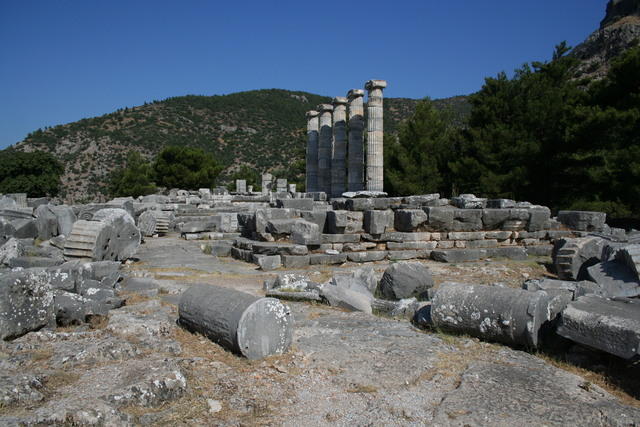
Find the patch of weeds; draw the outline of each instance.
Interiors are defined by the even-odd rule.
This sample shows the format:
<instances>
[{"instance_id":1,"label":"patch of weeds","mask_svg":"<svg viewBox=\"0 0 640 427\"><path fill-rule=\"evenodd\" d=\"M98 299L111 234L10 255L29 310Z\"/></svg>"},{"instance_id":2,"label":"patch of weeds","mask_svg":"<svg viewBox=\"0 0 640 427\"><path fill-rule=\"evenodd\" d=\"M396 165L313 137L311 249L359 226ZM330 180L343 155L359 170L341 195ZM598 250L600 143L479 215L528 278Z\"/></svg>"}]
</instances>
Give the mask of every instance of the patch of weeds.
<instances>
[{"instance_id":1,"label":"patch of weeds","mask_svg":"<svg viewBox=\"0 0 640 427\"><path fill-rule=\"evenodd\" d=\"M93 316L89 316L88 323L91 329L95 330L102 329L106 328L109 322L109 316L107 315L101 316L103 315L91 315Z\"/></svg>"},{"instance_id":2,"label":"patch of weeds","mask_svg":"<svg viewBox=\"0 0 640 427\"><path fill-rule=\"evenodd\" d=\"M369 385L356 384L352 384L350 388L346 390L349 393L376 393L379 391L376 387Z\"/></svg>"},{"instance_id":3,"label":"patch of weeds","mask_svg":"<svg viewBox=\"0 0 640 427\"><path fill-rule=\"evenodd\" d=\"M46 388L51 391L61 388L76 382L80 378L80 374L76 372L72 372L63 370L57 370L51 374L47 375L45 383Z\"/></svg>"},{"instance_id":4,"label":"patch of weeds","mask_svg":"<svg viewBox=\"0 0 640 427\"><path fill-rule=\"evenodd\" d=\"M212 253L213 248L212 247L210 244L206 244L201 246L202 250L203 253L207 255L211 255Z\"/></svg>"},{"instance_id":5,"label":"patch of weeds","mask_svg":"<svg viewBox=\"0 0 640 427\"><path fill-rule=\"evenodd\" d=\"M32 361L36 362L41 361L49 360L53 355L54 354L53 350L46 348L48 349L40 349L33 352L31 354Z\"/></svg>"}]
</instances>

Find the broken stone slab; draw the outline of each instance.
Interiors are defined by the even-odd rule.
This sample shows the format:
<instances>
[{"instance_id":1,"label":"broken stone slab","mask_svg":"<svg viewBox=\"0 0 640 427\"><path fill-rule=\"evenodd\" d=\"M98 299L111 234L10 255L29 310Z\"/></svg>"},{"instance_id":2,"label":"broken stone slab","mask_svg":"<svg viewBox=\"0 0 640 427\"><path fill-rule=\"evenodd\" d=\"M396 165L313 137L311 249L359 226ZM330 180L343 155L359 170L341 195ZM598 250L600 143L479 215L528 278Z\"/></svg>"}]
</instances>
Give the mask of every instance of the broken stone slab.
<instances>
[{"instance_id":1,"label":"broken stone slab","mask_svg":"<svg viewBox=\"0 0 640 427\"><path fill-rule=\"evenodd\" d=\"M451 197L451 203L458 208L463 209L482 209L486 207L487 202L487 198L479 198L472 194L463 194L456 197Z\"/></svg>"},{"instance_id":2,"label":"broken stone slab","mask_svg":"<svg viewBox=\"0 0 640 427\"><path fill-rule=\"evenodd\" d=\"M565 210L563 211L559 211L557 218L560 222L572 230L594 232L600 232L604 229L606 218L606 213L589 211L569 211Z\"/></svg>"},{"instance_id":3,"label":"broken stone slab","mask_svg":"<svg viewBox=\"0 0 640 427\"><path fill-rule=\"evenodd\" d=\"M353 211L365 211L369 210L374 209L374 199L368 198L356 198L352 199L347 199L344 204L346 210Z\"/></svg>"},{"instance_id":4,"label":"broken stone slab","mask_svg":"<svg viewBox=\"0 0 640 427\"><path fill-rule=\"evenodd\" d=\"M387 242L386 246L388 250L392 251L403 250L434 250L437 246L437 241L409 241L407 242Z\"/></svg>"},{"instance_id":5,"label":"broken stone slab","mask_svg":"<svg viewBox=\"0 0 640 427\"><path fill-rule=\"evenodd\" d=\"M508 199L488 199L486 207L492 209L503 209L514 208L516 207L516 203L514 200Z\"/></svg>"},{"instance_id":6,"label":"broken stone slab","mask_svg":"<svg viewBox=\"0 0 640 427\"><path fill-rule=\"evenodd\" d=\"M216 242L216 243L209 244L205 245L205 250L209 252L212 255L219 257L227 257L231 256L232 244L219 242L221 243Z\"/></svg>"},{"instance_id":7,"label":"broken stone slab","mask_svg":"<svg viewBox=\"0 0 640 427\"><path fill-rule=\"evenodd\" d=\"M14 230L13 237L21 239L33 239L37 237L38 233L37 223L35 219L15 219L10 222Z\"/></svg>"},{"instance_id":8,"label":"broken stone slab","mask_svg":"<svg viewBox=\"0 0 640 427\"><path fill-rule=\"evenodd\" d=\"M110 225L106 223L98 221L77 220L74 224L72 231L65 241L64 252L64 256L68 258L83 258L99 260L109 259L109 246L111 237L115 234L114 228Z\"/></svg>"},{"instance_id":9,"label":"broken stone slab","mask_svg":"<svg viewBox=\"0 0 640 427\"><path fill-rule=\"evenodd\" d=\"M103 316L107 315L111 307L98 301L73 293L60 290L56 290L54 294L54 312L57 325L62 326L78 325L88 322L92 316Z\"/></svg>"},{"instance_id":10,"label":"broken stone slab","mask_svg":"<svg viewBox=\"0 0 640 427\"><path fill-rule=\"evenodd\" d=\"M25 253L25 248L23 243L19 239L11 238L3 244L0 248L0 265L10 265L11 261L15 258L22 257Z\"/></svg>"},{"instance_id":11,"label":"broken stone slab","mask_svg":"<svg viewBox=\"0 0 640 427\"><path fill-rule=\"evenodd\" d=\"M374 312L383 314L387 316L405 318L410 320L414 318L417 311L423 306L430 303L420 302L415 298L409 298L396 301L383 300L379 299L374 299L372 302L372 308Z\"/></svg>"},{"instance_id":12,"label":"broken stone slab","mask_svg":"<svg viewBox=\"0 0 640 427\"><path fill-rule=\"evenodd\" d=\"M269 287L269 289L277 289L281 291L290 292L309 291L307 290L318 289L318 285L308 279L305 275L292 273L281 273L274 279L272 284Z\"/></svg>"},{"instance_id":13,"label":"broken stone slab","mask_svg":"<svg viewBox=\"0 0 640 427\"><path fill-rule=\"evenodd\" d=\"M10 259L8 264L10 268L38 268L43 267L43 268L55 266L63 263L65 261L62 259L49 258L40 256L20 256Z\"/></svg>"},{"instance_id":14,"label":"broken stone slab","mask_svg":"<svg viewBox=\"0 0 640 427\"><path fill-rule=\"evenodd\" d=\"M320 232L322 233L324 230L326 221L327 211L325 210L319 210L315 209L313 210L305 211L301 211L300 214L301 218L307 221L317 224Z\"/></svg>"},{"instance_id":15,"label":"broken stone slab","mask_svg":"<svg viewBox=\"0 0 640 427\"><path fill-rule=\"evenodd\" d=\"M369 286L362 278L361 276L352 274L337 274L332 277L329 283L333 286L340 288L347 289L360 293L366 296L371 299L375 298L374 297L372 291L370 291Z\"/></svg>"},{"instance_id":16,"label":"broken stone slab","mask_svg":"<svg viewBox=\"0 0 640 427\"><path fill-rule=\"evenodd\" d=\"M496 341L512 345L519 345L536 348L539 344L539 336L541 327L549 318L549 305L551 298L544 291L530 292L518 289L495 287L447 282L440 285L432 300L431 315L435 326L443 330L464 333L487 340Z\"/></svg>"},{"instance_id":17,"label":"broken stone slab","mask_svg":"<svg viewBox=\"0 0 640 427\"><path fill-rule=\"evenodd\" d=\"M598 284L606 297L633 297L640 296L640 282L634 272L625 265L616 261L601 262L587 268L586 278Z\"/></svg>"},{"instance_id":18,"label":"broken stone slab","mask_svg":"<svg viewBox=\"0 0 640 427\"><path fill-rule=\"evenodd\" d=\"M73 210L70 206L62 205L56 206L50 206L51 211L53 212L56 217L57 221L57 225L58 233L62 235L67 236L70 234L77 217Z\"/></svg>"},{"instance_id":19,"label":"broken stone slab","mask_svg":"<svg viewBox=\"0 0 640 427\"><path fill-rule=\"evenodd\" d=\"M331 306L343 308L352 311L361 311L370 314L372 313L372 309L371 305L373 298L360 292L345 288L335 286L328 283L320 286L320 293L323 298L326 299Z\"/></svg>"},{"instance_id":20,"label":"broken stone slab","mask_svg":"<svg viewBox=\"0 0 640 427\"><path fill-rule=\"evenodd\" d=\"M525 289L533 292L538 291L543 291L552 296L565 294L569 294L571 300L574 300L583 295L591 294L601 296L603 295L601 290L596 283L589 281L565 281L546 278L541 279L536 279L528 280L523 283L523 289Z\"/></svg>"},{"instance_id":21,"label":"broken stone slab","mask_svg":"<svg viewBox=\"0 0 640 427\"><path fill-rule=\"evenodd\" d=\"M226 348L250 359L259 359L272 355L285 353L292 343L293 331L293 318L289 308L276 299L257 297L231 289L207 285L194 285L182 294L179 304L179 324L189 330L201 333Z\"/></svg>"},{"instance_id":22,"label":"broken stone slab","mask_svg":"<svg viewBox=\"0 0 640 427\"><path fill-rule=\"evenodd\" d=\"M41 328L51 323L54 319L53 304L53 292L50 282L50 275L44 271L33 271L25 270L0 274L0 340L12 339Z\"/></svg>"},{"instance_id":23,"label":"broken stone slab","mask_svg":"<svg viewBox=\"0 0 640 427\"><path fill-rule=\"evenodd\" d=\"M626 265L635 274L636 278L640 278L640 244L631 244L623 247L617 250L616 255L616 260Z\"/></svg>"},{"instance_id":24,"label":"broken stone slab","mask_svg":"<svg viewBox=\"0 0 640 427\"><path fill-rule=\"evenodd\" d=\"M395 215L394 222L396 230L402 232L424 231L428 221L428 216L423 209L400 209L395 211Z\"/></svg>"},{"instance_id":25,"label":"broken stone slab","mask_svg":"<svg viewBox=\"0 0 640 427\"><path fill-rule=\"evenodd\" d=\"M34 214L36 218L36 226L38 230L38 239L43 240L41 241L47 240L54 236L58 236L58 221L56 216L52 210L48 205L40 205L35 209Z\"/></svg>"},{"instance_id":26,"label":"broken stone slab","mask_svg":"<svg viewBox=\"0 0 640 427\"><path fill-rule=\"evenodd\" d=\"M431 252L431 258L436 261L440 262L451 263L475 261L486 258L487 254L486 249L451 249L449 250L435 250Z\"/></svg>"},{"instance_id":27,"label":"broken stone slab","mask_svg":"<svg viewBox=\"0 0 640 427\"><path fill-rule=\"evenodd\" d=\"M552 256L553 250L553 245L546 244L542 245L530 246L526 247L526 252L528 256L545 257Z\"/></svg>"},{"instance_id":28,"label":"broken stone slab","mask_svg":"<svg viewBox=\"0 0 640 427\"><path fill-rule=\"evenodd\" d=\"M297 219L293 225L291 231L291 240L295 243L301 245L316 245L321 243L321 231L318 224L301 219Z\"/></svg>"},{"instance_id":29,"label":"broken stone slab","mask_svg":"<svg viewBox=\"0 0 640 427\"><path fill-rule=\"evenodd\" d=\"M558 334L575 342L613 354L624 359L634 359L640 355L640 305L637 300L627 300L623 301L611 300L586 294L570 304L562 313L557 330Z\"/></svg>"},{"instance_id":30,"label":"broken stone slab","mask_svg":"<svg viewBox=\"0 0 640 427\"><path fill-rule=\"evenodd\" d=\"M381 295L388 299L394 300L398 300L415 297L420 300L428 300L430 291L434 284L431 272L427 267L418 262L399 262L392 265L386 269L379 284L378 289Z\"/></svg>"}]
</instances>

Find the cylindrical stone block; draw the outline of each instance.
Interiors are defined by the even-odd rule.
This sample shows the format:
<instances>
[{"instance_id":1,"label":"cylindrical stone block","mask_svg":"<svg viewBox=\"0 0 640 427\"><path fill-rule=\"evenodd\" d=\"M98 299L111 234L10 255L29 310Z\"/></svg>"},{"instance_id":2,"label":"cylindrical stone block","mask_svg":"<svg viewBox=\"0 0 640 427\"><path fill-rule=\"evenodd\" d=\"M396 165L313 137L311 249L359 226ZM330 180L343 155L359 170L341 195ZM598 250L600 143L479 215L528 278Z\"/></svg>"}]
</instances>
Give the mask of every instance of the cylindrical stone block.
<instances>
[{"instance_id":1,"label":"cylindrical stone block","mask_svg":"<svg viewBox=\"0 0 640 427\"><path fill-rule=\"evenodd\" d=\"M276 299L270 298L261 298L231 289L207 285L195 285L184 292L179 301L179 324L189 330L201 333L222 346L249 359L259 359L267 356L286 352L292 343L293 327L293 319L289 308Z\"/></svg>"},{"instance_id":2,"label":"cylindrical stone block","mask_svg":"<svg viewBox=\"0 0 640 427\"><path fill-rule=\"evenodd\" d=\"M319 116L319 138L318 161L318 191L324 192L329 196L331 193L331 168L332 146L333 133L332 130L332 118L333 106L330 104L321 104L318 106Z\"/></svg>"},{"instance_id":3,"label":"cylindrical stone block","mask_svg":"<svg viewBox=\"0 0 640 427\"><path fill-rule=\"evenodd\" d=\"M318 192L318 152L319 130L319 120L317 111L308 111L306 115L307 117L307 137L306 160L306 192Z\"/></svg>"},{"instance_id":4,"label":"cylindrical stone block","mask_svg":"<svg viewBox=\"0 0 640 427\"><path fill-rule=\"evenodd\" d=\"M353 89L349 91L347 96L349 104L348 119L348 173L347 177L348 181L348 191L361 191L365 189L364 182L364 91L360 89Z\"/></svg>"},{"instance_id":5,"label":"cylindrical stone block","mask_svg":"<svg viewBox=\"0 0 640 427\"><path fill-rule=\"evenodd\" d=\"M383 89L387 87L387 82L383 80L369 80L364 87L368 92L368 96L367 111L368 115L367 128L367 161L366 190L371 191L383 191Z\"/></svg>"},{"instance_id":6,"label":"cylindrical stone block","mask_svg":"<svg viewBox=\"0 0 640 427\"><path fill-rule=\"evenodd\" d=\"M347 171L346 166L347 144L346 110L347 98L343 97L335 97L333 100L333 146L331 164L331 197L341 197L346 190L346 175Z\"/></svg>"},{"instance_id":7,"label":"cylindrical stone block","mask_svg":"<svg viewBox=\"0 0 640 427\"><path fill-rule=\"evenodd\" d=\"M434 325L438 328L459 333L464 333L487 340L536 348L538 346L540 329L544 322L549 321L549 308L550 298L544 291L530 292L525 290L490 286L480 286L455 283L442 283L433 297L431 313Z\"/></svg>"}]
</instances>

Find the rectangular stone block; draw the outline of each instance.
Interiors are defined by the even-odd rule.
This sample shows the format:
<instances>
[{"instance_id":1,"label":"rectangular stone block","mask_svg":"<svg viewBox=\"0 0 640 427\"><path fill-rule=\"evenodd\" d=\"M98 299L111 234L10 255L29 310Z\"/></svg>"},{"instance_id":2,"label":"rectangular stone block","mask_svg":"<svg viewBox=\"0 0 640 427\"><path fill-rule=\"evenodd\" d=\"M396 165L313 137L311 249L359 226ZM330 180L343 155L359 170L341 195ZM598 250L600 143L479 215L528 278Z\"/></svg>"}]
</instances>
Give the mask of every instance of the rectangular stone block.
<instances>
[{"instance_id":1,"label":"rectangular stone block","mask_svg":"<svg viewBox=\"0 0 640 427\"><path fill-rule=\"evenodd\" d=\"M440 249L450 249L454 247L454 241L440 241L438 242L437 243L437 248Z\"/></svg>"},{"instance_id":2,"label":"rectangular stone block","mask_svg":"<svg viewBox=\"0 0 640 427\"><path fill-rule=\"evenodd\" d=\"M514 233L510 231L487 231L485 234L485 238L490 239L503 240L511 239Z\"/></svg>"},{"instance_id":3,"label":"rectangular stone block","mask_svg":"<svg viewBox=\"0 0 640 427\"><path fill-rule=\"evenodd\" d=\"M439 232L452 230L454 217L454 208L450 207L428 207L424 209L428 216L428 224L430 230Z\"/></svg>"},{"instance_id":4,"label":"rectangular stone block","mask_svg":"<svg viewBox=\"0 0 640 427\"><path fill-rule=\"evenodd\" d=\"M292 255L281 255L282 263L285 268L303 268L309 266L310 262L309 255L296 256Z\"/></svg>"},{"instance_id":5,"label":"rectangular stone block","mask_svg":"<svg viewBox=\"0 0 640 427\"><path fill-rule=\"evenodd\" d=\"M385 259L387 255L387 251L366 251L362 252L351 252L347 253L347 259L352 262L369 262L380 261Z\"/></svg>"},{"instance_id":6,"label":"rectangular stone block","mask_svg":"<svg viewBox=\"0 0 640 427\"><path fill-rule=\"evenodd\" d=\"M278 208L296 209L299 210L312 211L314 207L313 199L309 198L301 198L297 199L277 199L276 204Z\"/></svg>"},{"instance_id":7,"label":"rectangular stone block","mask_svg":"<svg viewBox=\"0 0 640 427\"><path fill-rule=\"evenodd\" d=\"M319 227L316 223L310 222L302 219L298 219L295 223L292 228L291 236L291 240L295 243L301 245L316 245L321 243L321 231Z\"/></svg>"},{"instance_id":8,"label":"rectangular stone block","mask_svg":"<svg viewBox=\"0 0 640 427\"><path fill-rule=\"evenodd\" d=\"M253 254L250 250L246 250L234 247L231 250L231 256L235 259L241 260L249 263L253 262Z\"/></svg>"},{"instance_id":9,"label":"rectangular stone block","mask_svg":"<svg viewBox=\"0 0 640 427\"><path fill-rule=\"evenodd\" d=\"M533 232L537 231L544 230L550 218L551 213L549 208L544 207L530 208L530 215L527 230Z\"/></svg>"},{"instance_id":10,"label":"rectangular stone block","mask_svg":"<svg viewBox=\"0 0 640 427\"><path fill-rule=\"evenodd\" d=\"M606 220L606 214L602 212L584 211L571 211L563 210L558 212L558 216L557 217L559 221L572 230L592 232L600 232L603 230Z\"/></svg>"},{"instance_id":11,"label":"rectangular stone block","mask_svg":"<svg viewBox=\"0 0 640 427\"><path fill-rule=\"evenodd\" d=\"M345 209L351 211L365 211L369 210L374 209L374 199L368 198L354 198L345 200Z\"/></svg>"},{"instance_id":12,"label":"rectangular stone block","mask_svg":"<svg viewBox=\"0 0 640 427\"><path fill-rule=\"evenodd\" d=\"M497 258L504 258L514 260L527 260L527 252L524 247L520 246L508 246L510 247L487 248L485 250L488 257Z\"/></svg>"},{"instance_id":13,"label":"rectangular stone block","mask_svg":"<svg viewBox=\"0 0 640 427\"><path fill-rule=\"evenodd\" d=\"M386 232L386 230L392 228L394 223L394 212L390 210L368 210L364 212L364 229L367 233L374 234L381 234Z\"/></svg>"},{"instance_id":14,"label":"rectangular stone block","mask_svg":"<svg viewBox=\"0 0 640 427\"><path fill-rule=\"evenodd\" d=\"M448 240L481 240L485 238L486 233L482 232L448 232Z\"/></svg>"},{"instance_id":15,"label":"rectangular stone block","mask_svg":"<svg viewBox=\"0 0 640 427\"><path fill-rule=\"evenodd\" d=\"M374 198L373 200L374 204L373 208L377 210L398 209L402 202L402 198L398 197L391 198Z\"/></svg>"},{"instance_id":16,"label":"rectangular stone block","mask_svg":"<svg viewBox=\"0 0 640 427\"><path fill-rule=\"evenodd\" d=\"M343 254L313 254L309 255L310 265L326 265L341 264L347 261L347 254L341 253Z\"/></svg>"},{"instance_id":17,"label":"rectangular stone block","mask_svg":"<svg viewBox=\"0 0 640 427\"><path fill-rule=\"evenodd\" d=\"M326 210L321 210L314 209L310 210L302 210L300 213L301 218L307 221L317 224L321 233L324 231L325 227L327 212Z\"/></svg>"},{"instance_id":18,"label":"rectangular stone block","mask_svg":"<svg viewBox=\"0 0 640 427\"><path fill-rule=\"evenodd\" d=\"M514 200L506 199L490 199L486 201L488 202L486 207L492 209L503 209L512 208L516 207L516 203Z\"/></svg>"},{"instance_id":19,"label":"rectangular stone block","mask_svg":"<svg viewBox=\"0 0 640 427\"><path fill-rule=\"evenodd\" d=\"M386 242L387 249L391 251L394 250L434 250L437 246L437 242L433 241L423 242L425 241L418 241L416 242Z\"/></svg>"},{"instance_id":20,"label":"rectangular stone block","mask_svg":"<svg viewBox=\"0 0 640 427\"><path fill-rule=\"evenodd\" d=\"M527 255L532 256L542 257L543 256L551 256L552 254L553 249L553 245L547 244L541 244L543 245L530 246L526 247L526 251Z\"/></svg>"},{"instance_id":21,"label":"rectangular stone block","mask_svg":"<svg viewBox=\"0 0 640 427\"><path fill-rule=\"evenodd\" d=\"M369 250L374 248L377 246L376 243L372 242L361 242L359 243L347 243L343 244L343 251L346 252L360 252Z\"/></svg>"},{"instance_id":22,"label":"rectangular stone block","mask_svg":"<svg viewBox=\"0 0 640 427\"><path fill-rule=\"evenodd\" d=\"M478 231L483 229L482 217L483 211L482 209L454 209L454 217L452 225L452 231Z\"/></svg>"},{"instance_id":23,"label":"rectangular stone block","mask_svg":"<svg viewBox=\"0 0 640 427\"><path fill-rule=\"evenodd\" d=\"M424 231L428 224L428 215L421 209L399 209L395 211L394 223L396 231L405 232Z\"/></svg>"},{"instance_id":24,"label":"rectangular stone block","mask_svg":"<svg viewBox=\"0 0 640 427\"><path fill-rule=\"evenodd\" d=\"M330 244L337 243L356 243L360 242L360 234L321 234L321 243L332 243Z\"/></svg>"},{"instance_id":25,"label":"rectangular stone block","mask_svg":"<svg viewBox=\"0 0 640 427\"><path fill-rule=\"evenodd\" d=\"M499 230L503 225L510 217L510 209L482 209L482 221L484 230Z\"/></svg>"},{"instance_id":26,"label":"rectangular stone block","mask_svg":"<svg viewBox=\"0 0 640 427\"><path fill-rule=\"evenodd\" d=\"M478 261L487 257L487 250L483 249L453 249L449 250L437 250L431 252L431 258L436 261L441 262L452 263L463 262Z\"/></svg>"},{"instance_id":27,"label":"rectangular stone block","mask_svg":"<svg viewBox=\"0 0 640 427\"><path fill-rule=\"evenodd\" d=\"M330 234L348 234L361 233L364 231L363 226L363 220L364 216L363 212L339 210L337 211L327 211L327 226Z\"/></svg>"},{"instance_id":28,"label":"rectangular stone block","mask_svg":"<svg viewBox=\"0 0 640 427\"><path fill-rule=\"evenodd\" d=\"M484 240L478 240L468 241L466 247L471 249L482 248L490 248L497 247L498 245L498 241L494 239L486 239Z\"/></svg>"}]
</instances>

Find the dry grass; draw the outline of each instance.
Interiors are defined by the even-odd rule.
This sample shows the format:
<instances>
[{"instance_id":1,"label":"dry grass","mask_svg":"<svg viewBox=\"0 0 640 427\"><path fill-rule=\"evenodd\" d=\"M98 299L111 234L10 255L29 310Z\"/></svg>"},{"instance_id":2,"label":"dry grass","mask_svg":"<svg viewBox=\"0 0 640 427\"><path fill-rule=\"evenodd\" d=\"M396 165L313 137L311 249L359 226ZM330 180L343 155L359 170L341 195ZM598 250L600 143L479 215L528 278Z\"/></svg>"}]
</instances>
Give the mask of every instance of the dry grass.
<instances>
[{"instance_id":1,"label":"dry grass","mask_svg":"<svg viewBox=\"0 0 640 427\"><path fill-rule=\"evenodd\" d=\"M376 393L379 391L376 387L369 385L356 384L352 384L350 388L346 390L349 393Z\"/></svg>"},{"instance_id":2,"label":"dry grass","mask_svg":"<svg viewBox=\"0 0 640 427\"><path fill-rule=\"evenodd\" d=\"M44 348L46 349L40 349L33 352L31 354L32 361L37 362L45 361L50 359L54 354L53 350L48 348Z\"/></svg>"},{"instance_id":3,"label":"dry grass","mask_svg":"<svg viewBox=\"0 0 640 427\"><path fill-rule=\"evenodd\" d=\"M124 291L120 293L120 297L124 298L126 302L126 305L133 305L146 302L153 299L149 297L135 292L130 292Z\"/></svg>"},{"instance_id":4,"label":"dry grass","mask_svg":"<svg viewBox=\"0 0 640 427\"><path fill-rule=\"evenodd\" d=\"M74 383L80 378L80 374L76 372L67 371L63 370L57 370L47 376L45 384L46 389L51 392Z\"/></svg>"}]
</instances>

